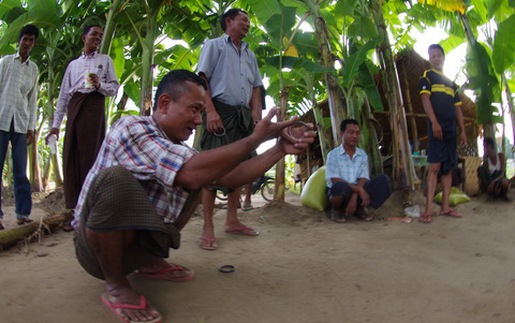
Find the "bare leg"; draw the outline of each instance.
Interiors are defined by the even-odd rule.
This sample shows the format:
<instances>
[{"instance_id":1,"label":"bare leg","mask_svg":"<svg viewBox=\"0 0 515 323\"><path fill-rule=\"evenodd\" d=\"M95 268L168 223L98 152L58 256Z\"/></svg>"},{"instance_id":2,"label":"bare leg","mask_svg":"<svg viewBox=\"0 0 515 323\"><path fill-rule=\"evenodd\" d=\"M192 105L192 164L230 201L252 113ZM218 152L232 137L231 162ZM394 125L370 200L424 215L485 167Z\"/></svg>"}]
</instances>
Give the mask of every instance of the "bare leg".
<instances>
[{"instance_id":1,"label":"bare leg","mask_svg":"<svg viewBox=\"0 0 515 323\"><path fill-rule=\"evenodd\" d=\"M346 222L346 218L342 214L342 207L345 201L345 196L343 195L337 195L335 196L331 196L330 198L331 210L331 220L332 220L338 223L344 223Z\"/></svg>"},{"instance_id":2,"label":"bare leg","mask_svg":"<svg viewBox=\"0 0 515 323\"><path fill-rule=\"evenodd\" d=\"M429 165L427 177L427 186L426 201L426 205L425 210L421 217L420 221L424 223L429 223L432 221L433 209L433 202L434 194L436 189L437 179L438 173L440 169L440 164L433 163Z\"/></svg>"},{"instance_id":3,"label":"bare leg","mask_svg":"<svg viewBox=\"0 0 515 323\"><path fill-rule=\"evenodd\" d=\"M452 172L449 172L449 173L442 176L443 192L442 192L441 213L447 213L451 211L452 210L450 207L449 202L450 192L452 181Z\"/></svg>"},{"instance_id":4,"label":"bare leg","mask_svg":"<svg viewBox=\"0 0 515 323\"><path fill-rule=\"evenodd\" d=\"M93 231L86 228L86 239L89 245L92 247L95 254L104 274L106 282L106 294L109 302L116 303L138 305L140 304L140 297L132 288L123 272L122 261L125 248L133 242L134 238L134 231L113 231L103 232ZM124 316L130 320L148 321L160 316L153 308L149 307L145 309L118 309L120 315Z\"/></svg>"},{"instance_id":5,"label":"bare leg","mask_svg":"<svg viewBox=\"0 0 515 323\"><path fill-rule=\"evenodd\" d=\"M216 196L216 191L213 190L203 189L202 196L202 200L204 220L203 229L200 239L200 245L202 249L209 250L213 250L217 249L216 238L214 232L214 222L213 220L214 204Z\"/></svg>"},{"instance_id":6,"label":"bare leg","mask_svg":"<svg viewBox=\"0 0 515 323\"><path fill-rule=\"evenodd\" d=\"M449 200L451 187L452 183L452 174L450 171L449 173L443 176L442 177L443 188L442 197L442 201L440 215L442 215L456 218L460 218L463 216L456 210L451 208L449 204Z\"/></svg>"},{"instance_id":7,"label":"bare leg","mask_svg":"<svg viewBox=\"0 0 515 323\"><path fill-rule=\"evenodd\" d=\"M236 189L228 195L227 214L225 225L225 231L229 233L234 233L246 235L257 235L258 233L253 229L242 224L238 219L237 215L237 211L240 195L241 197L241 188Z\"/></svg>"},{"instance_id":8,"label":"bare leg","mask_svg":"<svg viewBox=\"0 0 515 323\"><path fill-rule=\"evenodd\" d=\"M244 211L252 209L252 203L251 199L252 191L252 183L249 183L245 185L245 197L243 205L243 209Z\"/></svg>"}]
</instances>

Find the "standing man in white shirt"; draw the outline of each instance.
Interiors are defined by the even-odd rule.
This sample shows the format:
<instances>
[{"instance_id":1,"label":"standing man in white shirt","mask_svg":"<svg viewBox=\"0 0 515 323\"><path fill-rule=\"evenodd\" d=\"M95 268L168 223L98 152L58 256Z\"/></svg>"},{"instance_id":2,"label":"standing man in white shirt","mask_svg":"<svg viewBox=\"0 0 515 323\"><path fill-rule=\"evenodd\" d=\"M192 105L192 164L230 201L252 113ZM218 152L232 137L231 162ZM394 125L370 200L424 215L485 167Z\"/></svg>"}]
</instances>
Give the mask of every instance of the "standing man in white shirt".
<instances>
[{"instance_id":1,"label":"standing man in white shirt","mask_svg":"<svg viewBox=\"0 0 515 323\"><path fill-rule=\"evenodd\" d=\"M29 24L22 28L18 42L18 52L14 54L5 56L0 61L0 185L2 181L2 173L8 146L10 141L12 149L15 210L18 225L31 222L30 216L32 204L30 182L26 175L28 151L26 147L34 142L34 130L36 126L36 110L38 67L29 59L29 55L36 42L39 32L37 27ZM2 222L3 214L0 198L0 230L4 229Z\"/></svg>"},{"instance_id":2,"label":"standing man in white shirt","mask_svg":"<svg viewBox=\"0 0 515 323\"><path fill-rule=\"evenodd\" d=\"M65 114L67 112L66 132L63 151L65 207L73 211L76 205L84 181L95 160L104 138L106 130L105 109L105 96L115 96L119 87L112 59L108 55L97 53L102 42L103 32L101 27L94 25L85 27L82 37L84 45L82 55L70 63L67 68L62 82L56 110L52 126L49 133L59 136L60 127ZM74 230L69 223L72 217L69 213L63 230L68 231Z\"/></svg>"}]
</instances>

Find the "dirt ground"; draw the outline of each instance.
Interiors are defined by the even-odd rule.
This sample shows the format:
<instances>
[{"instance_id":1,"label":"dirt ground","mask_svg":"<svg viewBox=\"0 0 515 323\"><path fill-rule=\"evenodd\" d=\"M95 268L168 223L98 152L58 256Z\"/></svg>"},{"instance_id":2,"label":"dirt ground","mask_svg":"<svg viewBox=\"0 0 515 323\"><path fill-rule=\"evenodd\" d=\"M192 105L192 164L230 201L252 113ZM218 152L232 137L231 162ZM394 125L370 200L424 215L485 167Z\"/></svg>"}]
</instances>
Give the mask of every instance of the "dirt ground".
<instances>
[{"instance_id":1,"label":"dirt ground","mask_svg":"<svg viewBox=\"0 0 515 323\"><path fill-rule=\"evenodd\" d=\"M219 246L217 251L204 251L197 246L202 224L201 216L195 216L183 231L181 249L171 252L170 261L190 267L197 273L192 282L174 283L131 277L134 288L145 296L160 310L165 322L188 323L271 323L410 322L515 322L515 215L513 211L515 204L502 201L490 202L480 197L457 207L465 216L462 220L438 216L430 225L386 220L403 214L399 196L395 195L380 209L374 212L377 221L369 223L353 220L345 224L332 223L323 213L300 206L298 196L289 195L286 203L266 203L254 194L254 210L240 213L244 222L261 230L258 238L223 234L224 209L219 209L215 216ZM59 231L44 237L41 243L23 244L0 253L0 321L6 323L24 322L43 323L64 322L85 323L118 321L99 300L104 284L86 274L75 259L71 234ZM54 194L35 204L33 218L61 211L60 195ZM4 201L5 222L9 228L14 225L12 202ZM225 264L235 265L236 271L229 274L219 272L218 267ZM414 201L420 203L424 200L419 195Z\"/></svg>"}]
</instances>

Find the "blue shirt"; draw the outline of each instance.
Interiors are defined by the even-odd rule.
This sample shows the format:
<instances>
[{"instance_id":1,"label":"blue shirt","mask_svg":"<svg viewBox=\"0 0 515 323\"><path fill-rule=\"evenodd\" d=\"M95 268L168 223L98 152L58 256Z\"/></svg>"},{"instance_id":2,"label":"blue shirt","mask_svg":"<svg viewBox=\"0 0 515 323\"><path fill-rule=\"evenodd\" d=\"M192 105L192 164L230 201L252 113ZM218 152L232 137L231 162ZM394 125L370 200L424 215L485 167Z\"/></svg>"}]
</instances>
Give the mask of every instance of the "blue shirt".
<instances>
[{"instance_id":1,"label":"blue shirt","mask_svg":"<svg viewBox=\"0 0 515 323\"><path fill-rule=\"evenodd\" d=\"M209 88L211 92L211 98L226 104L236 106L241 105L249 107L252 95L253 88L258 87L263 85L256 58L254 54L249 48L248 43L242 42L239 52L227 34L223 36L215 39L206 41L200 54L198 66L198 73L204 73L209 81Z\"/></svg>"},{"instance_id":2,"label":"blue shirt","mask_svg":"<svg viewBox=\"0 0 515 323\"><path fill-rule=\"evenodd\" d=\"M347 153L343 148L343 144L330 151L328 154L326 162L326 185L329 189L333 184L331 180L333 178L339 178L353 185L357 184L358 180L362 178L369 180L369 176L368 157L362 149L356 147L356 150L352 158Z\"/></svg>"}]
</instances>

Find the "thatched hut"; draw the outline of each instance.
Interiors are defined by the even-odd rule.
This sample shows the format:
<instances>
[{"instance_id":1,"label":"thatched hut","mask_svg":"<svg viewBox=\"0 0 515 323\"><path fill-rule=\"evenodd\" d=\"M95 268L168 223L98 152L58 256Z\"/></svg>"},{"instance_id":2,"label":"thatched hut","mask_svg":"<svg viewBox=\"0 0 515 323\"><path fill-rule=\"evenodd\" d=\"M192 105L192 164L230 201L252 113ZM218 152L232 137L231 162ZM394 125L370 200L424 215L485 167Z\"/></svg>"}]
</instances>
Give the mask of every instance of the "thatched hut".
<instances>
[{"instance_id":1,"label":"thatched hut","mask_svg":"<svg viewBox=\"0 0 515 323\"><path fill-rule=\"evenodd\" d=\"M427 118L420 99L418 82L420 77L426 69L430 68L430 63L412 49L396 56L396 65L403 98L408 127L409 136L413 151L420 151L427 148ZM460 157L469 156L475 156L469 166L471 170L478 162L478 156L477 139L479 130L476 124L476 105L465 94L461 93L462 107L468 141L467 147L458 149ZM390 123L390 114L381 82L381 74L377 73L376 80L386 111L373 112L372 115L378 128L378 133L382 134L380 140L381 152L385 159L392 154L392 133ZM307 154L299 156L298 161L301 166L301 177L303 181L307 180L313 168L322 164L322 158L320 148L317 141ZM328 102L321 102L320 107L325 118L329 116ZM314 117L311 111L302 117L303 121L314 122ZM330 137L332 133L325 134Z\"/></svg>"}]
</instances>

